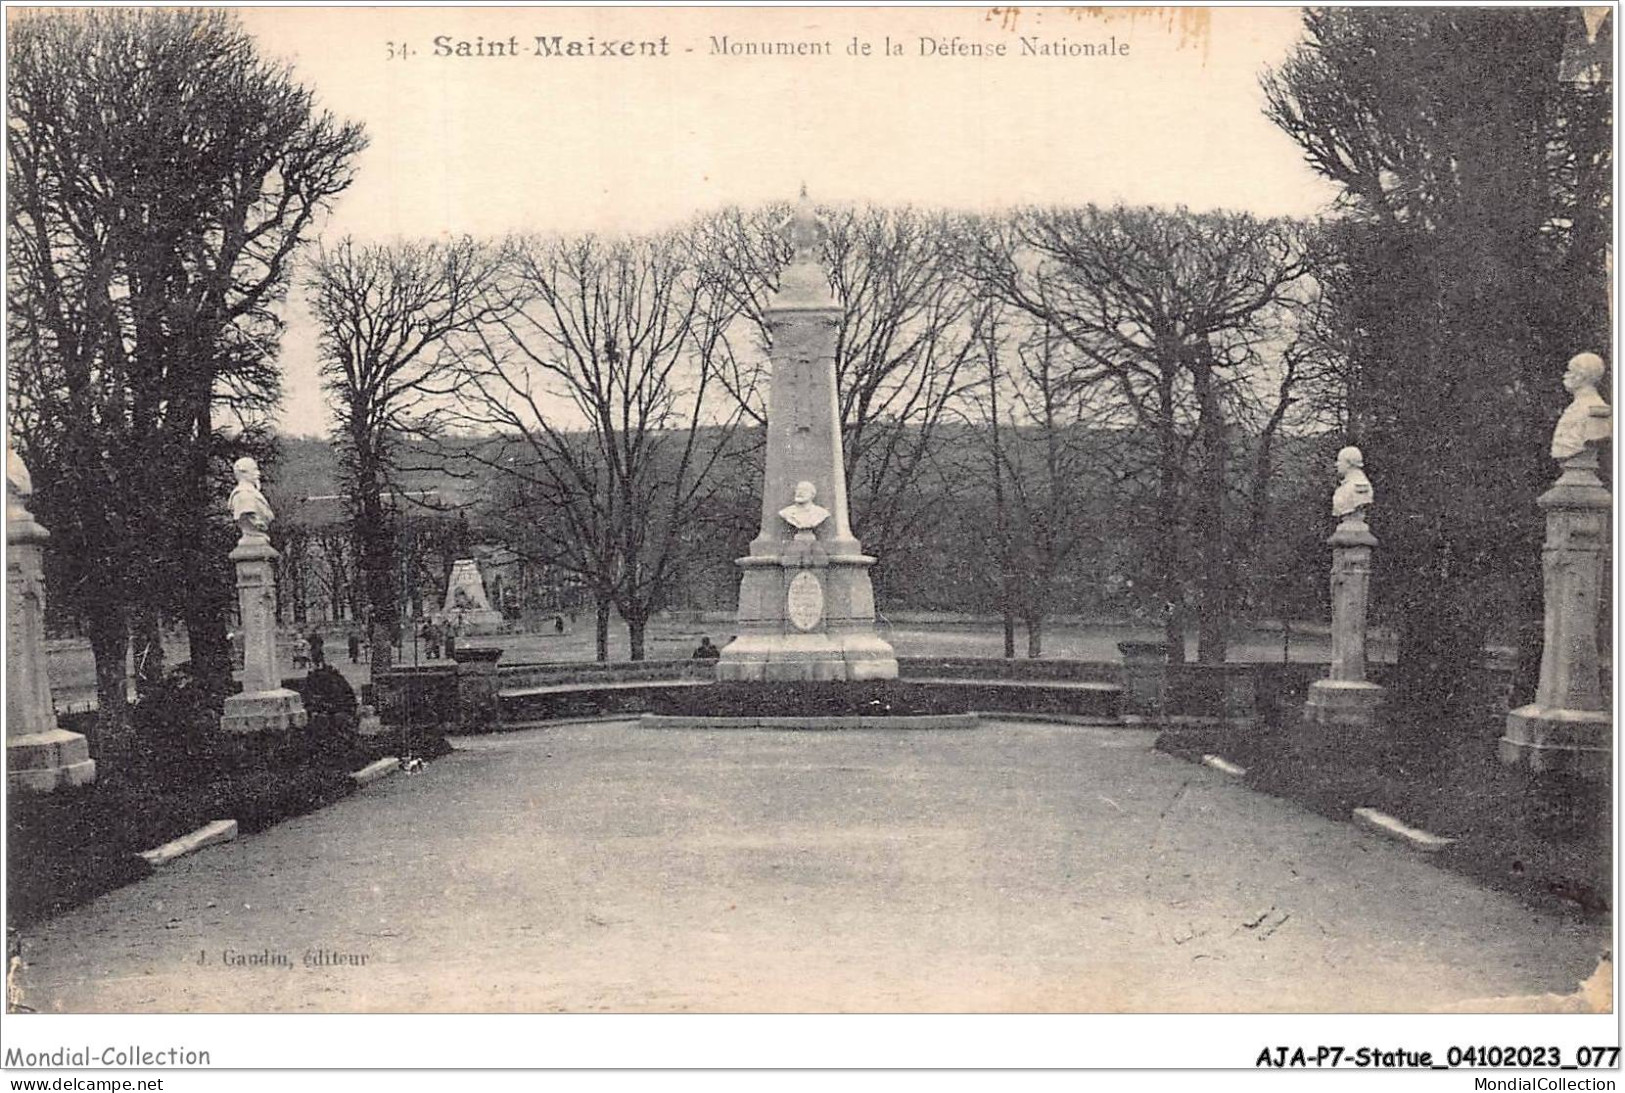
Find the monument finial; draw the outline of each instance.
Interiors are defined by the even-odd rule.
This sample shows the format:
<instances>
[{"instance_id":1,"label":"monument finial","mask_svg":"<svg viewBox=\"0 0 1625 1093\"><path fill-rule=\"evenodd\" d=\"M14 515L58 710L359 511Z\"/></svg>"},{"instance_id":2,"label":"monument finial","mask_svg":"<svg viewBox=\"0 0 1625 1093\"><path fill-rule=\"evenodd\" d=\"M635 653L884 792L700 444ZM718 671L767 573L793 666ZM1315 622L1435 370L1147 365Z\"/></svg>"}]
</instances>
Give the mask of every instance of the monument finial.
<instances>
[{"instance_id":1,"label":"monument finial","mask_svg":"<svg viewBox=\"0 0 1625 1093\"><path fill-rule=\"evenodd\" d=\"M821 233L814 207L809 196L804 182L800 190L797 206L791 217L791 238L794 249L794 262L818 262L821 242Z\"/></svg>"}]
</instances>

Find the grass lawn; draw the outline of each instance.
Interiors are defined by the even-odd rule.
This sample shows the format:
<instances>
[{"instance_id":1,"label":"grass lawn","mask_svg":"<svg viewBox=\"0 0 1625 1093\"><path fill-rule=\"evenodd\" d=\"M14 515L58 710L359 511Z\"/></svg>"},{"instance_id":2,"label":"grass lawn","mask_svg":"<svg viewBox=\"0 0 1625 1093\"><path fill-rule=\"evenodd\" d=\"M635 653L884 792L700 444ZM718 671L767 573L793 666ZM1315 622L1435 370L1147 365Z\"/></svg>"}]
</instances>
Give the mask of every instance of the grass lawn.
<instances>
[{"instance_id":1,"label":"grass lawn","mask_svg":"<svg viewBox=\"0 0 1625 1093\"><path fill-rule=\"evenodd\" d=\"M1540 907L1560 909L1589 919L1606 918L1610 909L1612 846L1612 796L1606 785L1531 773L1501 764L1494 746L1499 733L1492 717L1472 726L1392 724L1384 735L1361 739L1345 730L1321 730L1287 718L1287 724L1245 732L1213 727L1179 727L1163 732L1158 748L1194 761L1213 753L1246 769L1245 782L1256 789L1295 801L1320 814L1347 821L1355 808L1372 807L1412 826L1456 841L1436 854L1436 861Z\"/></svg>"}]
</instances>

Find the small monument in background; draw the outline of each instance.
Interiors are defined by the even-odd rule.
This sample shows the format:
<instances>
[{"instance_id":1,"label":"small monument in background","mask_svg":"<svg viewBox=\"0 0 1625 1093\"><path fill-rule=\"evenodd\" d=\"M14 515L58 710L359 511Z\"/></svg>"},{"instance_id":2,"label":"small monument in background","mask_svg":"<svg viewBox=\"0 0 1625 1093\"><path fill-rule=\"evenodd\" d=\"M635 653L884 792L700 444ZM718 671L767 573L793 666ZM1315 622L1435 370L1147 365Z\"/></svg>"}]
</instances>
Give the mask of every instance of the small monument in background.
<instances>
[{"instance_id":1,"label":"small monument in background","mask_svg":"<svg viewBox=\"0 0 1625 1093\"><path fill-rule=\"evenodd\" d=\"M455 561L449 578L443 613L447 620L460 628L462 632L488 632L500 630L504 622L502 615L491 607L476 560L470 558Z\"/></svg>"},{"instance_id":2,"label":"small monument in background","mask_svg":"<svg viewBox=\"0 0 1625 1093\"><path fill-rule=\"evenodd\" d=\"M49 533L34 519L27 506L32 492L31 476L19 456L7 448L7 588L6 737L7 787L13 791L44 793L92 782L96 771L85 736L58 727L48 678L44 636L43 546Z\"/></svg>"},{"instance_id":3,"label":"small monument in background","mask_svg":"<svg viewBox=\"0 0 1625 1093\"><path fill-rule=\"evenodd\" d=\"M876 559L865 554L850 529L835 373L836 338L842 314L821 261L822 232L804 189L789 223L795 255L782 273L780 289L766 311L773 371L770 390L761 525L742 566L736 639L723 648L717 667L718 680L872 680L897 678L898 666L892 647L877 635L869 568Z\"/></svg>"},{"instance_id":4,"label":"small monument in background","mask_svg":"<svg viewBox=\"0 0 1625 1093\"><path fill-rule=\"evenodd\" d=\"M1336 457L1340 483L1333 495L1332 509L1339 522L1328 542L1333 548L1331 583L1332 619L1332 661L1328 678L1311 683L1303 719L1311 724L1370 729L1374 724L1384 689L1366 680L1366 627L1372 551L1378 543L1366 522L1365 513L1374 500L1374 491L1363 469L1363 454L1353 446L1343 448Z\"/></svg>"},{"instance_id":5,"label":"small monument in background","mask_svg":"<svg viewBox=\"0 0 1625 1093\"><path fill-rule=\"evenodd\" d=\"M1543 552L1545 618L1539 684L1534 702L1509 713L1498 751L1504 762L1542 772L1564 772L1603 779L1611 772L1611 715L1600 685L1597 631L1611 499L1597 475L1597 443L1611 437L1611 409L1596 390L1605 369L1601 357L1585 352L1569 360L1563 383L1573 398L1554 431L1550 455L1563 467L1558 481L1537 500L1546 513L1547 529Z\"/></svg>"},{"instance_id":6,"label":"small monument in background","mask_svg":"<svg viewBox=\"0 0 1625 1093\"><path fill-rule=\"evenodd\" d=\"M282 687L277 655L274 562L280 556L269 542L269 526L276 516L260 488L260 471L254 458L238 458L233 468L237 481L228 502L232 519L240 532L240 539L229 555L236 567L244 656L241 693L227 697L221 723L222 730L236 734L304 728L307 718L300 693Z\"/></svg>"}]
</instances>

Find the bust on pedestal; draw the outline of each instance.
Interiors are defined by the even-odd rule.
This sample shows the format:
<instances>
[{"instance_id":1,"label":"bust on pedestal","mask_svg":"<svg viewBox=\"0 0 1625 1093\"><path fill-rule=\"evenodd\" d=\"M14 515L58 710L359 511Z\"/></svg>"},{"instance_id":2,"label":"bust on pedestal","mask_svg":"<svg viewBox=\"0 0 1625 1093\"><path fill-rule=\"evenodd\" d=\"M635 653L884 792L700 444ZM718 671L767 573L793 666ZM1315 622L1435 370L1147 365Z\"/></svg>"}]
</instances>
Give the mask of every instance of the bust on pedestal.
<instances>
[{"instance_id":1,"label":"bust on pedestal","mask_svg":"<svg viewBox=\"0 0 1625 1093\"><path fill-rule=\"evenodd\" d=\"M50 689L44 640L44 611L43 545L50 537L26 507L32 492L31 477L21 458L7 448L7 606L6 729L7 782L12 791L44 793L92 782L96 770L85 736L58 727Z\"/></svg>"},{"instance_id":2,"label":"bust on pedestal","mask_svg":"<svg viewBox=\"0 0 1625 1093\"><path fill-rule=\"evenodd\" d=\"M1343 448L1336 457L1340 483L1333 495L1333 514L1340 520L1328 543L1334 548L1331 581L1332 617L1332 660L1328 678L1311 683L1304 713L1307 723L1365 729L1373 728L1384 689L1366 680L1365 638L1372 549L1378 544L1364 517L1375 493L1363 469L1363 454L1353 446Z\"/></svg>"},{"instance_id":3,"label":"bust on pedestal","mask_svg":"<svg viewBox=\"0 0 1625 1093\"><path fill-rule=\"evenodd\" d=\"M898 668L893 649L876 633L873 593L868 570L876 559L865 554L850 528L835 375L835 346L841 315L821 260L821 230L804 190L789 224L794 253L766 315L772 338L773 375L770 389L761 524L748 556L738 560L742 570L738 614L738 636L723 649L717 667L718 680L868 680L897 678Z\"/></svg>"},{"instance_id":4,"label":"bust on pedestal","mask_svg":"<svg viewBox=\"0 0 1625 1093\"><path fill-rule=\"evenodd\" d=\"M233 465L237 481L228 502L233 521L240 531L240 539L229 556L236 566L244 652L243 692L227 697L221 723L223 731L238 733L281 731L305 726L307 718L300 693L282 687L277 658L274 564L279 555L270 544L268 530L275 514L260 488L260 473L256 460L244 456Z\"/></svg>"},{"instance_id":5,"label":"bust on pedestal","mask_svg":"<svg viewBox=\"0 0 1625 1093\"><path fill-rule=\"evenodd\" d=\"M1611 410L1596 390L1605 369L1601 357L1584 352L1569 360L1563 382L1573 399L1555 429L1550 453L1563 469L1556 483L1537 500L1546 513L1547 530L1543 551L1545 617L1540 675L1535 701L1509 713L1498 751L1503 761L1539 772L1554 771L1603 778L1611 772L1611 715L1600 686L1597 631L1611 499L1596 474L1598 443L1611 437Z\"/></svg>"}]
</instances>

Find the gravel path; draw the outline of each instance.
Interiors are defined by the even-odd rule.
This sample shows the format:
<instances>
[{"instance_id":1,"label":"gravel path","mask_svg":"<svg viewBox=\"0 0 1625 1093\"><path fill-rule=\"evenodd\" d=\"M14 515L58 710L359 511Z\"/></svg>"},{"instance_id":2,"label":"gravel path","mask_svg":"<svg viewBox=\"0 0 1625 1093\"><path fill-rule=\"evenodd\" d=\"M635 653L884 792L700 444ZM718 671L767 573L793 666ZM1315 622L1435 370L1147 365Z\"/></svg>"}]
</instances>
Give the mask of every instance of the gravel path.
<instances>
[{"instance_id":1,"label":"gravel path","mask_svg":"<svg viewBox=\"0 0 1625 1093\"><path fill-rule=\"evenodd\" d=\"M1534 912L1385 840L1245 789L1220 774L1152 751L1145 731L991 722L976 730L799 732L645 730L628 724L581 725L470 739L419 774L385 780L325 810L181 860L148 879L24 932L21 1000L39 1011L1412 1011L1459 1006L1465 1000L1573 991L1608 946L1607 930Z\"/></svg>"}]
</instances>

